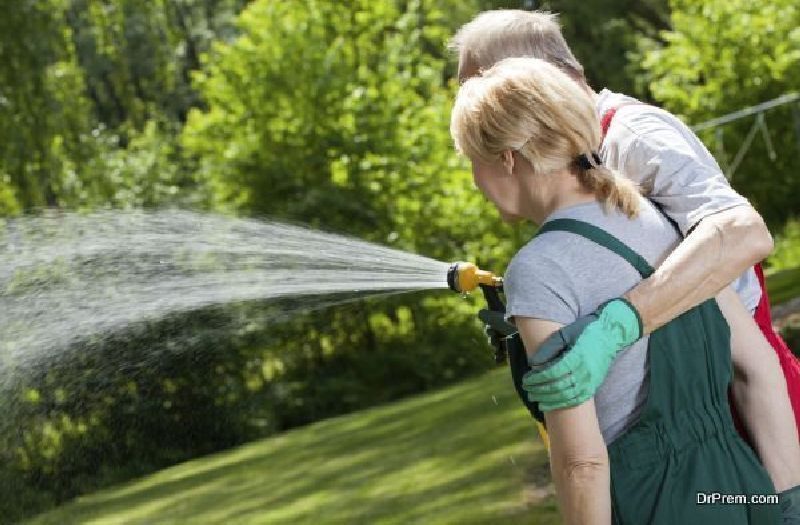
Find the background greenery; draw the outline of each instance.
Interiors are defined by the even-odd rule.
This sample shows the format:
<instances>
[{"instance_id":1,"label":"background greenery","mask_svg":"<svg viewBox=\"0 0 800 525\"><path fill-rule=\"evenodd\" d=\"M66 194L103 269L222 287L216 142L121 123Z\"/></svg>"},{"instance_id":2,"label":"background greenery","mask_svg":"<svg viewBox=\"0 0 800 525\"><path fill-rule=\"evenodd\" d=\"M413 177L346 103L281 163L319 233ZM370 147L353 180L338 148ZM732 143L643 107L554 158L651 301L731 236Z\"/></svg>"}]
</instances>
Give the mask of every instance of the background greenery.
<instances>
[{"instance_id":1,"label":"background greenery","mask_svg":"<svg viewBox=\"0 0 800 525\"><path fill-rule=\"evenodd\" d=\"M455 93L455 63L445 46L455 30L482 9L497 7L545 8L560 12L564 30L595 89L607 86L663 106L694 124L800 88L800 9L793 0L746 2L739 0L584 0L506 2L473 0L151 0L6 0L0 19L0 215L13 216L47 207L78 209L180 206L239 215L276 217L360 237L444 260L471 260L499 271L532 230L505 226L473 188L467 165L453 153L448 131L449 108ZM269 313L281 305L248 304L214 308L132 329L106 344L74 348L74 358L0 393L5 422L0 427L0 516L12 521L101 486L300 425L434 388L489 369L493 362L473 315L477 301L433 293L358 303L267 327ZM800 266L797 195L800 190L800 109L786 105L765 116L777 156L773 160L759 137L731 182L761 210L779 240L772 268L785 270ZM726 167L751 122L743 121L701 136ZM781 295L797 296L793 273L782 273ZM142 365L142 354L160 357Z\"/></svg>"}]
</instances>

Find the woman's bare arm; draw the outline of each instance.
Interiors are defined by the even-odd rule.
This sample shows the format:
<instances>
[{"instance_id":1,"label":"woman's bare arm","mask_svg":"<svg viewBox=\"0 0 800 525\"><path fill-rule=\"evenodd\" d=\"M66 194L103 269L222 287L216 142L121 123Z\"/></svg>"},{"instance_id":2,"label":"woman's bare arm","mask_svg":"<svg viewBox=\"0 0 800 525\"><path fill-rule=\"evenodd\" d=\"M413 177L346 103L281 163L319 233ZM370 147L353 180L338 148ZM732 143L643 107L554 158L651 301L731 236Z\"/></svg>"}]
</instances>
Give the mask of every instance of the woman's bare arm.
<instances>
[{"instance_id":1,"label":"woman's bare arm","mask_svg":"<svg viewBox=\"0 0 800 525\"><path fill-rule=\"evenodd\" d=\"M603 525L611 523L610 468L607 449L601 435L593 398L586 402L574 407L546 412L545 418L550 439L550 456L551 470L565 524L592 524ZM537 349L541 343L562 326L554 322L515 316L515 323L527 349ZM529 356L536 353L529 350Z\"/></svg>"}]
</instances>

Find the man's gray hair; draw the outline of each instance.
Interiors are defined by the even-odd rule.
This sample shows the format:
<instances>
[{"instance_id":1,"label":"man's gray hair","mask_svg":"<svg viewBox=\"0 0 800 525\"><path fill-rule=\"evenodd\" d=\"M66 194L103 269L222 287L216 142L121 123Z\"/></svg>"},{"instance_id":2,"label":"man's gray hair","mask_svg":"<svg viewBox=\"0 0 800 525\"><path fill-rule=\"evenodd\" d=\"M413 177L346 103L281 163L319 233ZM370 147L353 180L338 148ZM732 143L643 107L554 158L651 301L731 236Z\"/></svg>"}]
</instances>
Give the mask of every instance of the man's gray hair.
<instances>
[{"instance_id":1,"label":"man's gray hair","mask_svg":"<svg viewBox=\"0 0 800 525\"><path fill-rule=\"evenodd\" d=\"M557 14L540 11L510 10L492 10L481 13L474 19L460 28L450 43L450 48L457 52L462 66L466 63L481 70L487 69L504 58L517 57L532 57L547 61L571 76L583 79L584 75L583 68L571 51L562 34L558 21Z\"/></svg>"}]
</instances>

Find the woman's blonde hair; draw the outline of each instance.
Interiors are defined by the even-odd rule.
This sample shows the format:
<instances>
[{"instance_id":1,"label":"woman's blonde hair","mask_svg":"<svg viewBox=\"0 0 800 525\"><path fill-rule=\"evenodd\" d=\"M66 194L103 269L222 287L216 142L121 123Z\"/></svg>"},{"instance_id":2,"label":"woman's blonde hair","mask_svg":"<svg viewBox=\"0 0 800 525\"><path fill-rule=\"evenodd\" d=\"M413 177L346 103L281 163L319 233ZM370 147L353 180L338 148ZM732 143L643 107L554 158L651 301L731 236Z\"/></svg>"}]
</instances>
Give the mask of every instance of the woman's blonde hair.
<instances>
[{"instance_id":1,"label":"woman's blonde hair","mask_svg":"<svg viewBox=\"0 0 800 525\"><path fill-rule=\"evenodd\" d=\"M582 66L571 51L562 34L556 14L542 11L507 10L491 10L479 14L471 21L460 28L450 43L450 48L458 53L460 62L468 61L478 69L487 69L504 58L515 57L529 57L542 59L554 65L574 78L583 79L584 71Z\"/></svg>"},{"instance_id":2,"label":"woman's blonde hair","mask_svg":"<svg viewBox=\"0 0 800 525\"><path fill-rule=\"evenodd\" d=\"M531 58L509 58L502 61L480 75L465 82L460 88L451 116L451 131L457 150L468 157L490 162L498 161L505 150L518 151L531 165L536 175L546 175L559 170L568 169L575 174L582 186L595 194L598 200L608 208L615 207L632 218L638 213L639 197L637 185L597 163L594 156L602 141L599 119L590 95L558 68L542 60ZM583 155L591 167L583 166L577 160Z\"/></svg>"}]
</instances>

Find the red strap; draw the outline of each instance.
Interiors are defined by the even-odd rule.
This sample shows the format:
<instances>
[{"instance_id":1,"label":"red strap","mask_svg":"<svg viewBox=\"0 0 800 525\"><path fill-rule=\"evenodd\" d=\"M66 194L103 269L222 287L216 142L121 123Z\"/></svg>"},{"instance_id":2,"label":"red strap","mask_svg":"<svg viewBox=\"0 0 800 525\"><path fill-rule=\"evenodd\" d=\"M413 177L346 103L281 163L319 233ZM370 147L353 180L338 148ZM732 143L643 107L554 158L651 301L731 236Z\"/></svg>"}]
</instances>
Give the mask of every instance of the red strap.
<instances>
[{"instance_id":1,"label":"red strap","mask_svg":"<svg viewBox=\"0 0 800 525\"><path fill-rule=\"evenodd\" d=\"M605 139L612 120L618 108L616 107L612 107L603 114L601 120L601 124L602 138Z\"/></svg>"},{"instance_id":2,"label":"red strap","mask_svg":"<svg viewBox=\"0 0 800 525\"><path fill-rule=\"evenodd\" d=\"M638 101L634 101L630 102L625 102L615 107L610 108L602 115L601 120L601 124L602 138L605 139L613 118L618 110L623 107L633 105L647 105L643 103Z\"/></svg>"},{"instance_id":3,"label":"red strap","mask_svg":"<svg viewBox=\"0 0 800 525\"><path fill-rule=\"evenodd\" d=\"M755 319L762 332L776 353L787 383L787 388L791 404L793 409L798 430L800 430L800 360L791 351L783 339L774 330L770 313L769 302L763 271L761 264L756 264L755 269L762 291L761 299L755 311Z\"/></svg>"},{"instance_id":4,"label":"red strap","mask_svg":"<svg viewBox=\"0 0 800 525\"><path fill-rule=\"evenodd\" d=\"M759 262L754 268L761 290L761 297L758 305L757 306L756 317L760 319L765 326L772 326L772 322L770 308L770 304L767 292L765 278L762 265Z\"/></svg>"}]
</instances>

